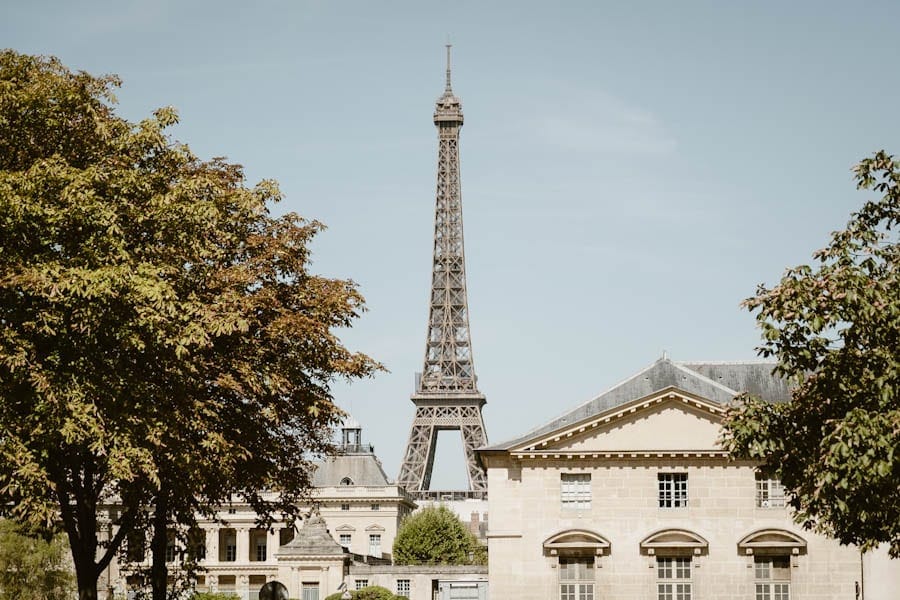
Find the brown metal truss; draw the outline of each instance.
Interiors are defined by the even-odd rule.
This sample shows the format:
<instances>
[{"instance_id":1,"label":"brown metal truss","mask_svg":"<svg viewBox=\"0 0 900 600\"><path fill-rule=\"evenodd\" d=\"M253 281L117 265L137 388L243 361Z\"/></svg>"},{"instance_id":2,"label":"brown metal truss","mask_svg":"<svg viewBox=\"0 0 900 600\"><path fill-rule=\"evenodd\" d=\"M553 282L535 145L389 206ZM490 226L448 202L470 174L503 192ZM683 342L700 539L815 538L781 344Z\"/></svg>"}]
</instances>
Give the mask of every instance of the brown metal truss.
<instances>
[{"instance_id":1,"label":"brown metal truss","mask_svg":"<svg viewBox=\"0 0 900 600\"><path fill-rule=\"evenodd\" d=\"M419 498L431 498L429 491L438 430L457 430L461 432L465 452L470 490L474 495L483 497L487 489L485 473L476 460L475 449L487 443L481 410L486 398L478 391L472 354L467 302L459 160L459 131L464 121L460 101L452 92L450 78L450 45L447 45L446 89L435 105L434 122L438 129L438 160L433 263L428 325L423 372L418 380L416 392L411 399L417 407L398 481L410 493Z\"/></svg>"}]
</instances>

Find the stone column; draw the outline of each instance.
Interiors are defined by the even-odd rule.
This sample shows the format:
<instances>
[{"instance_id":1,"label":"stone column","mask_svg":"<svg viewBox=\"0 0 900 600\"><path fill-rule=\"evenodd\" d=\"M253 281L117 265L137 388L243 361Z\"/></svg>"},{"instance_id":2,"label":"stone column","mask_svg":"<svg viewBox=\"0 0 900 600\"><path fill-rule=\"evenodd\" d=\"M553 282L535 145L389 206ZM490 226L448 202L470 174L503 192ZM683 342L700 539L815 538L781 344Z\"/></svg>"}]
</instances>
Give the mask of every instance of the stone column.
<instances>
[{"instance_id":1,"label":"stone column","mask_svg":"<svg viewBox=\"0 0 900 600\"><path fill-rule=\"evenodd\" d=\"M239 597L245 600L249 600L249 575L241 575L237 577L236 585L236 592Z\"/></svg>"},{"instance_id":2,"label":"stone column","mask_svg":"<svg viewBox=\"0 0 900 600\"><path fill-rule=\"evenodd\" d=\"M216 527L205 528L206 560L205 565L218 564L219 560L219 531Z\"/></svg>"},{"instance_id":3,"label":"stone column","mask_svg":"<svg viewBox=\"0 0 900 600\"><path fill-rule=\"evenodd\" d=\"M236 528L236 563L241 564L249 563L249 535L250 529L246 527Z\"/></svg>"},{"instance_id":4,"label":"stone column","mask_svg":"<svg viewBox=\"0 0 900 600\"><path fill-rule=\"evenodd\" d=\"M277 563L275 555L279 548L281 526L273 526L272 529L267 532L267 547L266 558L268 563Z\"/></svg>"}]
</instances>

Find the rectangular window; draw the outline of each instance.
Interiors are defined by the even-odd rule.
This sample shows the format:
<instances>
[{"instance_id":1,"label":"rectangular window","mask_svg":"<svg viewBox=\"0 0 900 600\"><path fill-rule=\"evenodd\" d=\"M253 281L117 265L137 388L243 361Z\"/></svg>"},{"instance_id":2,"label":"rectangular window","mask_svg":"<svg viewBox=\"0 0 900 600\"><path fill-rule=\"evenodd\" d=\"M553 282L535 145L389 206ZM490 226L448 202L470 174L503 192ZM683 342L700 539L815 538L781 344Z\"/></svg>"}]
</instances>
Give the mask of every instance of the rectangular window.
<instances>
[{"instance_id":1,"label":"rectangular window","mask_svg":"<svg viewBox=\"0 0 900 600\"><path fill-rule=\"evenodd\" d=\"M360 590L366 587L368 587L368 579L356 579L355 582L355 588L356 590Z\"/></svg>"},{"instance_id":2,"label":"rectangular window","mask_svg":"<svg viewBox=\"0 0 900 600\"><path fill-rule=\"evenodd\" d=\"M165 558L166 562L170 563L175 561L176 553L176 546L172 543L168 543L166 547L166 551Z\"/></svg>"},{"instance_id":3,"label":"rectangular window","mask_svg":"<svg viewBox=\"0 0 900 600\"><path fill-rule=\"evenodd\" d=\"M302 582L302 600L319 600L319 587L317 582Z\"/></svg>"},{"instance_id":4,"label":"rectangular window","mask_svg":"<svg viewBox=\"0 0 900 600\"><path fill-rule=\"evenodd\" d=\"M658 502L660 508L680 508L687 507L688 503L688 477L687 473L658 473Z\"/></svg>"},{"instance_id":5,"label":"rectangular window","mask_svg":"<svg viewBox=\"0 0 900 600\"><path fill-rule=\"evenodd\" d=\"M785 496L784 489L779 479L766 478L757 472L756 477L756 506L762 508L779 508L785 506Z\"/></svg>"},{"instance_id":6,"label":"rectangular window","mask_svg":"<svg viewBox=\"0 0 900 600\"><path fill-rule=\"evenodd\" d=\"M380 505L376 503L374 503L370 505L370 509L373 511L379 511L380 509Z\"/></svg>"},{"instance_id":7,"label":"rectangular window","mask_svg":"<svg viewBox=\"0 0 900 600\"><path fill-rule=\"evenodd\" d=\"M563 509L586 510L590 510L591 506L591 474L561 473L561 505Z\"/></svg>"},{"instance_id":8,"label":"rectangular window","mask_svg":"<svg viewBox=\"0 0 900 600\"><path fill-rule=\"evenodd\" d=\"M349 550L351 543L351 538L352 540L351 534L345 534L341 533L343 534L339 534L339 541L340 545L344 547L345 549Z\"/></svg>"},{"instance_id":9,"label":"rectangular window","mask_svg":"<svg viewBox=\"0 0 900 600\"><path fill-rule=\"evenodd\" d=\"M379 557L381 556L381 534L369 534L369 555Z\"/></svg>"},{"instance_id":10,"label":"rectangular window","mask_svg":"<svg viewBox=\"0 0 900 600\"><path fill-rule=\"evenodd\" d=\"M590 558L559 558L560 600L594 600L594 560Z\"/></svg>"},{"instance_id":11,"label":"rectangular window","mask_svg":"<svg viewBox=\"0 0 900 600\"><path fill-rule=\"evenodd\" d=\"M468 583L449 583L449 596L450 600L479 600L479 589L476 584Z\"/></svg>"},{"instance_id":12,"label":"rectangular window","mask_svg":"<svg viewBox=\"0 0 900 600\"><path fill-rule=\"evenodd\" d=\"M348 503L342 503L340 509L343 511L349 511L350 509L350 504Z\"/></svg>"},{"instance_id":13,"label":"rectangular window","mask_svg":"<svg viewBox=\"0 0 900 600\"><path fill-rule=\"evenodd\" d=\"M657 557L657 600L691 600L692 596L691 569L691 557Z\"/></svg>"},{"instance_id":14,"label":"rectangular window","mask_svg":"<svg viewBox=\"0 0 900 600\"><path fill-rule=\"evenodd\" d=\"M755 600L790 600L790 558L786 556L756 556L754 560L755 574Z\"/></svg>"},{"instance_id":15,"label":"rectangular window","mask_svg":"<svg viewBox=\"0 0 900 600\"><path fill-rule=\"evenodd\" d=\"M267 547L265 541L261 542L258 542L256 546L256 561L266 561L267 551Z\"/></svg>"},{"instance_id":16,"label":"rectangular window","mask_svg":"<svg viewBox=\"0 0 900 600\"><path fill-rule=\"evenodd\" d=\"M410 596L410 579L398 579L396 583L396 595L408 597Z\"/></svg>"},{"instance_id":17,"label":"rectangular window","mask_svg":"<svg viewBox=\"0 0 900 600\"><path fill-rule=\"evenodd\" d=\"M230 540L230 543L226 543L225 550L225 562L232 562L236 561L236 543Z\"/></svg>"}]
</instances>

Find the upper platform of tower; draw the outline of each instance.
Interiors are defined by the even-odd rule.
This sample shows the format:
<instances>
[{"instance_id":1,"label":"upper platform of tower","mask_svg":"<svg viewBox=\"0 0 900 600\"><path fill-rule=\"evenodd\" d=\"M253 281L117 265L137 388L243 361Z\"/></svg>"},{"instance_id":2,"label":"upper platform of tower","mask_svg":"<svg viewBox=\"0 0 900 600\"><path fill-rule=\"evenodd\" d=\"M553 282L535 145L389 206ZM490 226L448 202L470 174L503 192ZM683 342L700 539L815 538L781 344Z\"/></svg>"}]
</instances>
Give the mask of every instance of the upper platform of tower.
<instances>
[{"instance_id":1,"label":"upper platform of tower","mask_svg":"<svg viewBox=\"0 0 900 600\"><path fill-rule=\"evenodd\" d=\"M453 93L451 83L450 44L447 44L447 56L446 79L445 89L442 95L437 99L434 117L434 123L439 126L443 125L456 126L461 126L464 122L460 99Z\"/></svg>"}]
</instances>

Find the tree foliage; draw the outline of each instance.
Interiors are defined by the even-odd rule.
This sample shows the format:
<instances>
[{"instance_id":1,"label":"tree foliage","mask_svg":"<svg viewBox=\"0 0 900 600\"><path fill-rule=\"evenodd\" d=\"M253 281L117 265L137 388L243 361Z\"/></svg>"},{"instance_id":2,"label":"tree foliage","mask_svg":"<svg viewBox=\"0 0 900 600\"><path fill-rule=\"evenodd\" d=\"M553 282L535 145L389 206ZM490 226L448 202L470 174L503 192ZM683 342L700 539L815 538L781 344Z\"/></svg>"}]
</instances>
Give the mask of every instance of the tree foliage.
<instances>
[{"instance_id":1,"label":"tree foliage","mask_svg":"<svg viewBox=\"0 0 900 600\"><path fill-rule=\"evenodd\" d=\"M407 517L401 524L393 545L393 559L396 565L459 565L486 564L486 552L477 539L465 526L453 511L443 505L426 507Z\"/></svg>"},{"instance_id":2,"label":"tree foliage","mask_svg":"<svg viewBox=\"0 0 900 600\"><path fill-rule=\"evenodd\" d=\"M162 109L136 124L115 115L113 91L119 79L71 72L55 59L0 52L0 507L17 520L37 528L61 519L70 544L82 600L95 599L97 578L113 558L126 535L137 528L152 526L153 580L164 587L166 530L179 523L186 532L198 513L211 515L215 506L238 494L267 520L276 511L292 513L310 483L307 459L329 449L330 428L341 415L330 396L333 379L368 376L379 365L343 347L333 331L350 325L364 305L353 283L309 273L309 241L323 226L291 214L275 217L268 211L281 195L271 180L247 188L241 168L222 159L202 161L166 133L178 121L174 109ZM118 503L115 536L105 543L98 540L97 508L113 499Z\"/></svg>"},{"instance_id":3,"label":"tree foliage","mask_svg":"<svg viewBox=\"0 0 900 600\"><path fill-rule=\"evenodd\" d=\"M855 166L857 188L876 191L881 197L868 200L852 217L845 229L833 233L829 245L814 254L815 263L789 269L775 288L759 287L756 295L743 303L755 315L764 335L760 354L777 358L776 372L790 379L796 386L790 404L768 404L751 398L731 412L725 423L725 445L735 456L760 460L765 470L781 478L801 524L837 538L841 543L858 545L865 550L882 543L889 543L892 556L900 556L900 335L900 245L896 228L900 225L900 163L882 151Z\"/></svg>"},{"instance_id":4,"label":"tree foliage","mask_svg":"<svg viewBox=\"0 0 900 600\"><path fill-rule=\"evenodd\" d=\"M60 535L54 535L47 540L25 534L15 522L4 519L0 521L0 600L18 600L22 598L37 600L53 600L70 597L75 589L75 579L66 556L67 546L64 537Z\"/></svg>"},{"instance_id":5,"label":"tree foliage","mask_svg":"<svg viewBox=\"0 0 900 600\"><path fill-rule=\"evenodd\" d=\"M350 590L350 595L352 600L400 600L406 597L396 595L386 588L379 586L367 586L357 590ZM324 600L341 600L343 592L338 592L333 594L328 595Z\"/></svg>"}]
</instances>

